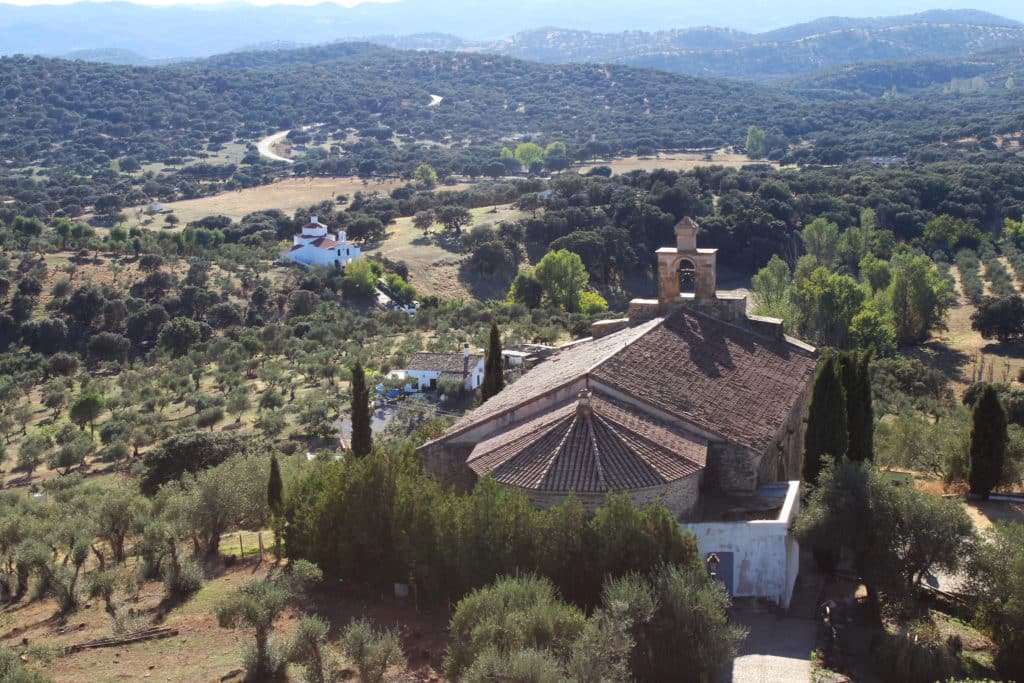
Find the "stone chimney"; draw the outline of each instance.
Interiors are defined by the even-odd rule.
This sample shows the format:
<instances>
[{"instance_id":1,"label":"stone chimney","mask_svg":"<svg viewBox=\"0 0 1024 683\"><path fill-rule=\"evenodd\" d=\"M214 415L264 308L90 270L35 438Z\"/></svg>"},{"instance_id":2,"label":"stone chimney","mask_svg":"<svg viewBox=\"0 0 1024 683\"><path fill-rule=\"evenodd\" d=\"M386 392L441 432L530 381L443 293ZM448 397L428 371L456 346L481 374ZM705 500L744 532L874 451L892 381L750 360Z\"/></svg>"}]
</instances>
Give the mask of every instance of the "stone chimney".
<instances>
[{"instance_id":1,"label":"stone chimney","mask_svg":"<svg viewBox=\"0 0 1024 683\"><path fill-rule=\"evenodd\" d=\"M591 398L592 394L589 390L585 389L578 392L577 414L580 416L588 416L592 413Z\"/></svg>"},{"instance_id":2,"label":"stone chimney","mask_svg":"<svg viewBox=\"0 0 1024 683\"><path fill-rule=\"evenodd\" d=\"M468 341L464 343L464 370L463 372L464 376L467 376L469 372L470 350L470 345Z\"/></svg>"}]
</instances>

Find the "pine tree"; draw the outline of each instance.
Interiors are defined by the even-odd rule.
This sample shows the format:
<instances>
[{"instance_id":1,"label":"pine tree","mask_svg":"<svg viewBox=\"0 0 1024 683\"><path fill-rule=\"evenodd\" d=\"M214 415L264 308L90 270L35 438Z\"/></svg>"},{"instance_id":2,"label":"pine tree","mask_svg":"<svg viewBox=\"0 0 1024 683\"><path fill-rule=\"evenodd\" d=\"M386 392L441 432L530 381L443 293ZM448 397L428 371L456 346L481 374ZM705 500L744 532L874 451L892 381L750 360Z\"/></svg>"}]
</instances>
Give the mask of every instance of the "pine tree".
<instances>
[{"instance_id":1,"label":"pine tree","mask_svg":"<svg viewBox=\"0 0 1024 683\"><path fill-rule=\"evenodd\" d=\"M803 480L810 484L816 483L822 464L822 458L827 455L837 459L846 456L849 442L845 393L842 385L841 370L833 353L826 353L820 361L812 390L812 396L808 411L805 439L803 471Z\"/></svg>"},{"instance_id":2,"label":"pine tree","mask_svg":"<svg viewBox=\"0 0 1024 683\"><path fill-rule=\"evenodd\" d=\"M502 356L502 348L499 330L496 324L492 323L485 365L485 373L481 389L482 401L486 401L504 388L504 382Z\"/></svg>"},{"instance_id":3,"label":"pine tree","mask_svg":"<svg viewBox=\"0 0 1024 683\"><path fill-rule=\"evenodd\" d=\"M971 435L969 484L971 493L987 499L991 491L999 482L1002 472L1007 442L1007 416L994 387L988 384L981 393L973 409L973 421Z\"/></svg>"},{"instance_id":4,"label":"pine tree","mask_svg":"<svg viewBox=\"0 0 1024 683\"><path fill-rule=\"evenodd\" d=\"M351 417L352 423L351 442L350 446L353 454L357 457L363 457L369 454L372 449L371 417L369 399L369 391L362 365L357 361L351 371L352 378L351 385Z\"/></svg>"},{"instance_id":5,"label":"pine tree","mask_svg":"<svg viewBox=\"0 0 1024 683\"><path fill-rule=\"evenodd\" d=\"M848 434L847 458L856 461L873 460L873 432L874 428L870 371L870 351L850 351L839 355L842 382L845 393Z\"/></svg>"},{"instance_id":6,"label":"pine tree","mask_svg":"<svg viewBox=\"0 0 1024 683\"><path fill-rule=\"evenodd\" d=\"M269 476L267 490L267 496L269 508L275 515L279 514L282 506L283 498L283 483L281 477L279 466L276 456L272 454L271 459Z\"/></svg>"}]
</instances>

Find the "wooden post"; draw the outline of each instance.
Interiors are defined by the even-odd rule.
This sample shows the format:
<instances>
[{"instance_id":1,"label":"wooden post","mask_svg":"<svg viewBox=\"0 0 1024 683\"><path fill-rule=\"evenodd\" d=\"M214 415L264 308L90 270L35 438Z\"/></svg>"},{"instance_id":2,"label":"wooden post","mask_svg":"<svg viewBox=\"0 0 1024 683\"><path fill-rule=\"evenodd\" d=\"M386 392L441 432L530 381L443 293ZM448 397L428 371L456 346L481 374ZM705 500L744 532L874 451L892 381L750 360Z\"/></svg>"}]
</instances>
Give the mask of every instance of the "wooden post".
<instances>
[{"instance_id":1,"label":"wooden post","mask_svg":"<svg viewBox=\"0 0 1024 683\"><path fill-rule=\"evenodd\" d=\"M264 558L264 545L262 539L262 534L261 530L258 534L258 544L259 548L260 560L262 562Z\"/></svg>"},{"instance_id":2,"label":"wooden post","mask_svg":"<svg viewBox=\"0 0 1024 683\"><path fill-rule=\"evenodd\" d=\"M238 536L239 540L240 552L239 558L240 560L244 558L244 547L242 541L242 536L240 532Z\"/></svg>"}]
</instances>

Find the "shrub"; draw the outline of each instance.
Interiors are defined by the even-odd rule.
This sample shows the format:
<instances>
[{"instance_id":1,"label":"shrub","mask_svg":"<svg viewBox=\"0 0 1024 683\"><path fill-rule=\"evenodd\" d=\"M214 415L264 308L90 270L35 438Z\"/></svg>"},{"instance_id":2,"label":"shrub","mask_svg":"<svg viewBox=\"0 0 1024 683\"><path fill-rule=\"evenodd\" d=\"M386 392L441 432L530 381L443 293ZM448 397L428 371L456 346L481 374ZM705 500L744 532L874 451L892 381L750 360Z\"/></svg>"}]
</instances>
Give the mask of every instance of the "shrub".
<instances>
[{"instance_id":1,"label":"shrub","mask_svg":"<svg viewBox=\"0 0 1024 683\"><path fill-rule=\"evenodd\" d=\"M459 602L449 628L450 642L444 663L447 674L456 681L482 651L493 649L503 653L527 649L552 651L556 656L566 656L574 640L582 633L587 617L577 608L563 603L558 597L553 585L549 580L533 576L512 578L499 578L493 585L473 591Z\"/></svg>"},{"instance_id":2,"label":"shrub","mask_svg":"<svg viewBox=\"0 0 1024 683\"><path fill-rule=\"evenodd\" d=\"M342 635L340 643L345 654L354 662L362 683L380 683L388 669L394 666L405 666L406 662L398 632L391 629L377 631L366 619L358 619L351 622Z\"/></svg>"}]
</instances>

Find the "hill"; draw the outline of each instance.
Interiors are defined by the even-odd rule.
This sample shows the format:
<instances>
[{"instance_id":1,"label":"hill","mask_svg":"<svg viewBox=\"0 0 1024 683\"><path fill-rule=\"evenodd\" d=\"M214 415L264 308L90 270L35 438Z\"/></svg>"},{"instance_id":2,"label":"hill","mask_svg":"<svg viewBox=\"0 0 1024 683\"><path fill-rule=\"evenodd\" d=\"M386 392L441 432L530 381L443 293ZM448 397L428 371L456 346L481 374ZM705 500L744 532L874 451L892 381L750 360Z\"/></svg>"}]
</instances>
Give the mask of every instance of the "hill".
<instances>
[{"instance_id":1,"label":"hill","mask_svg":"<svg viewBox=\"0 0 1024 683\"><path fill-rule=\"evenodd\" d=\"M122 56L105 50L127 50L147 59L194 58L232 51L313 45L378 36L374 41L405 49L463 49L552 62L597 61L656 67L693 75L753 78L779 78L858 61L960 55L1024 42L1019 22L973 10L953 10L874 18L815 17L822 7L813 2L790 2L766 12L761 3L739 0L705 6L661 0L625 5L614 0L590 1L584 14L569 0L495 0L482 12L475 0L451 0L440 4L424 0L401 0L390 3L365 3L348 9L332 2L312 6L276 5L257 7L241 3L196 6L178 5L157 7L118 2L24 6L0 5L0 54L38 54L54 56L100 50L87 59L125 63ZM895 14L907 5L866 1L852 10L863 16ZM1022 19L1018 7L1008 3L1005 12ZM988 6L999 9L999 2L992 0Z\"/></svg>"},{"instance_id":2,"label":"hill","mask_svg":"<svg viewBox=\"0 0 1024 683\"><path fill-rule=\"evenodd\" d=\"M456 49L492 53L545 62L609 62L653 68L699 76L740 78L761 80L791 77L849 64L923 58L950 58L1024 43L1024 24L986 13L968 10L960 11L933 11L912 15L866 19L831 17L757 34L710 27L679 29L650 32L591 33L586 31L549 28L526 31L501 40L481 42L460 41L450 36L443 41L436 36L414 36L372 39L392 47L407 48Z\"/></svg>"},{"instance_id":3,"label":"hill","mask_svg":"<svg viewBox=\"0 0 1024 683\"><path fill-rule=\"evenodd\" d=\"M0 115L6 123L0 137L0 195L41 216L59 208L76 217L110 193L126 205L181 199L268 183L282 174L408 178L420 163L430 163L440 175L504 175L509 169L498 153L526 141L566 143L566 162L652 153L656 150L743 148L751 124L767 132L765 155L774 160L832 164L871 155L912 156L942 139L977 138L1020 131L1019 112L1024 89L1003 87L1006 77L969 85L970 97L961 97L963 89L881 100L880 92L844 94L823 85L782 89L725 79L707 79L619 65L571 64L553 65L465 52L400 51L364 43L342 43L298 50L232 53L188 63L143 67L24 57L0 58L0 81L6 84ZM303 151L295 164L276 166L260 157L254 142L272 133L291 130L287 142Z\"/></svg>"}]
</instances>

